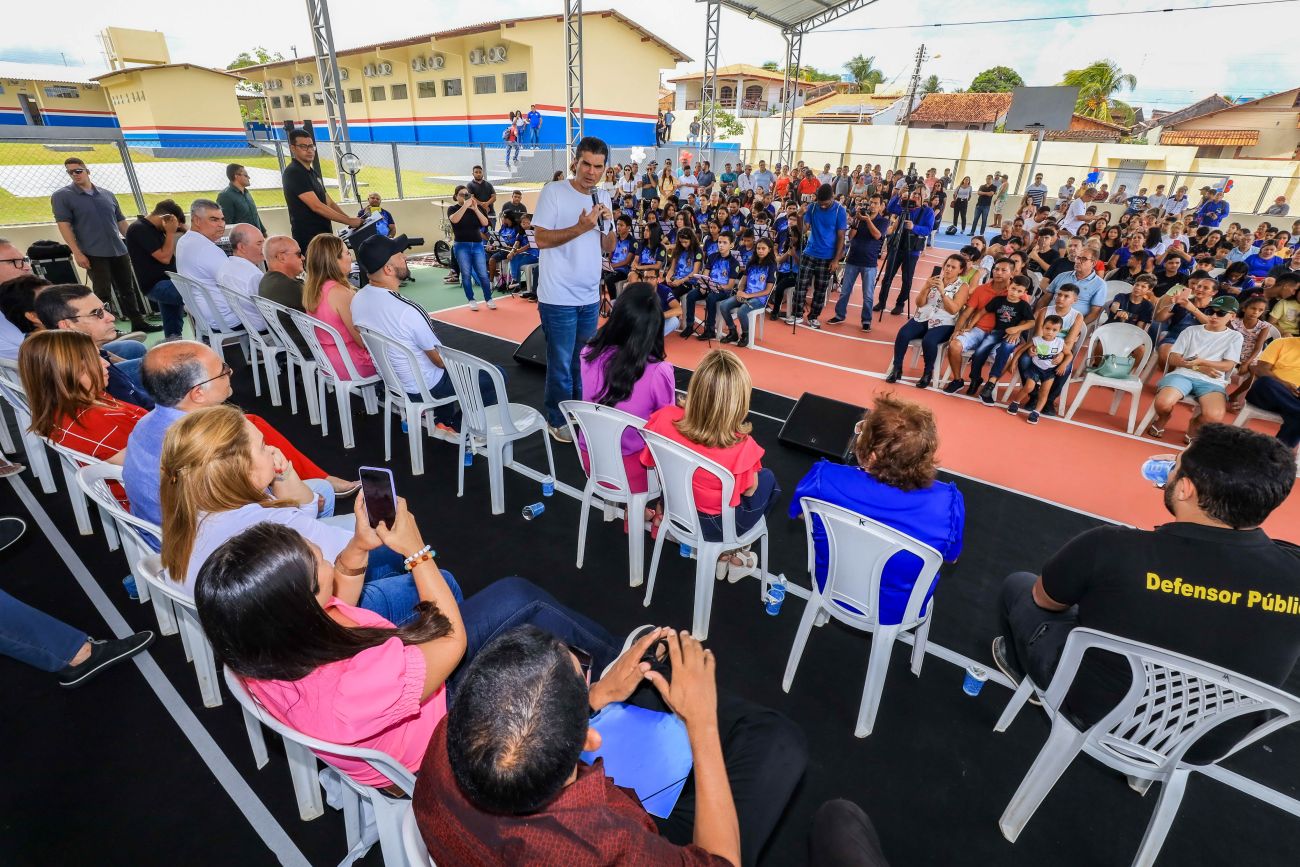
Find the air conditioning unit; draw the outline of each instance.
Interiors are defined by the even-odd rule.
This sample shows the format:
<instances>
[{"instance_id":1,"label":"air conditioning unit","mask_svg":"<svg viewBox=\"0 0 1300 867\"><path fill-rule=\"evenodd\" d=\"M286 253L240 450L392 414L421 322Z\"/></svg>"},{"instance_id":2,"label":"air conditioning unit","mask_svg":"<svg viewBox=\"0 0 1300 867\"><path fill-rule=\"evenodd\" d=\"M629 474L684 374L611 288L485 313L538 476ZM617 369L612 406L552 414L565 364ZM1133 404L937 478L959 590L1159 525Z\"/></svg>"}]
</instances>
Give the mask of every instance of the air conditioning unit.
<instances>
[{"instance_id":1,"label":"air conditioning unit","mask_svg":"<svg viewBox=\"0 0 1300 867\"><path fill-rule=\"evenodd\" d=\"M378 66L378 74L382 76L388 76L393 74L393 65L389 62L381 62Z\"/></svg>"},{"instance_id":2,"label":"air conditioning unit","mask_svg":"<svg viewBox=\"0 0 1300 867\"><path fill-rule=\"evenodd\" d=\"M363 75L366 77L373 77L377 74L376 71L376 66L373 64L366 64L363 69Z\"/></svg>"},{"instance_id":3,"label":"air conditioning unit","mask_svg":"<svg viewBox=\"0 0 1300 867\"><path fill-rule=\"evenodd\" d=\"M344 81L348 80L349 76L349 70L344 67L340 67L338 71L339 75L339 79Z\"/></svg>"},{"instance_id":4,"label":"air conditioning unit","mask_svg":"<svg viewBox=\"0 0 1300 867\"><path fill-rule=\"evenodd\" d=\"M428 68L435 70L440 70L444 68L445 64L445 56L441 54L432 54L428 60Z\"/></svg>"},{"instance_id":5,"label":"air conditioning unit","mask_svg":"<svg viewBox=\"0 0 1300 867\"><path fill-rule=\"evenodd\" d=\"M507 57L507 47L504 45L497 45L488 49L487 54L488 61L492 63L500 63L505 61Z\"/></svg>"},{"instance_id":6,"label":"air conditioning unit","mask_svg":"<svg viewBox=\"0 0 1300 867\"><path fill-rule=\"evenodd\" d=\"M485 61L485 51L481 48L475 48L470 51L469 56L469 60L472 65L482 65Z\"/></svg>"},{"instance_id":7,"label":"air conditioning unit","mask_svg":"<svg viewBox=\"0 0 1300 867\"><path fill-rule=\"evenodd\" d=\"M427 67L425 60L421 57L416 57L411 62L411 66L414 71L425 71Z\"/></svg>"},{"instance_id":8,"label":"air conditioning unit","mask_svg":"<svg viewBox=\"0 0 1300 867\"><path fill-rule=\"evenodd\" d=\"M279 90L282 86L282 79L268 79L266 82L266 90Z\"/></svg>"}]
</instances>

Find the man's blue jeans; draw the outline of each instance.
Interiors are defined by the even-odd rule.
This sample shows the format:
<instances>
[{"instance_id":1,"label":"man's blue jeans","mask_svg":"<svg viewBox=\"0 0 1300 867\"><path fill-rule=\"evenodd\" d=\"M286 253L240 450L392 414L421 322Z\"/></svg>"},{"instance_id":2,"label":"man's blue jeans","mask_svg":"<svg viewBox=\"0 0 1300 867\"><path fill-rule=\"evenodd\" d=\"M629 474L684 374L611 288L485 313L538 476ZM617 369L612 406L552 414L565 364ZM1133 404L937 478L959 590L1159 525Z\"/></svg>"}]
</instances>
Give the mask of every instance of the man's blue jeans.
<instances>
[{"instance_id":1,"label":"man's blue jeans","mask_svg":"<svg viewBox=\"0 0 1300 867\"><path fill-rule=\"evenodd\" d=\"M580 351L595 332L598 324L599 301L590 304L575 306L539 303L538 307L542 326L547 340L547 365L544 400L545 414L550 427L563 427L566 423L558 405L562 400L582 399L580 372Z\"/></svg>"},{"instance_id":2,"label":"man's blue jeans","mask_svg":"<svg viewBox=\"0 0 1300 867\"><path fill-rule=\"evenodd\" d=\"M990 210L990 206L977 204L974 209L970 234L973 236L978 234L982 235L987 227L988 218Z\"/></svg>"},{"instance_id":3,"label":"man's blue jeans","mask_svg":"<svg viewBox=\"0 0 1300 867\"><path fill-rule=\"evenodd\" d=\"M877 277L877 266L864 266L863 265L844 264L840 293L835 309L836 318L847 319L847 308L860 275L863 281L861 323L868 326L871 321L875 282Z\"/></svg>"},{"instance_id":4,"label":"man's blue jeans","mask_svg":"<svg viewBox=\"0 0 1300 867\"><path fill-rule=\"evenodd\" d=\"M528 131L530 138L530 143L535 147L539 144L540 136L540 124L537 126L529 126Z\"/></svg>"},{"instance_id":5,"label":"man's blue jeans","mask_svg":"<svg viewBox=\"0 0 1300 867\"><path fill-rule=\"evenodd\" d=\"M113 363L117 369L126 375L140 392L147 394L147 390L143 386L140 370L142 359L148 348L144 343L135 340L122 339L109 342L102 347L103 350L124 360Z\"/></svg>"},{"instance_id":6,"label":"man's blue jeans","mask_svg":"<svg viewBox=\"0 0 1300 867\"><path fill-rule=\"evenodd\" d=\"M145 294L160 306L164 338L183 337L184 317L183 299L170 279L163 279L147 290Z\"/></svg>"},{"instance_id":7,"label":"man's blue jeans","mask_svg":"<svg viewBox=\"0 0 1300 867\"><path fill-rule=\"evenodd\" d=\"M415 616L414 608L421 601L413 577L404 567L404 555L382 546L370 552L364 583L358 603L360 607L381 615L398 627L412 621ZM458 604L463 600L463 592L451 573L446 570L440 570Z\"/></svg>"},{"instance_id":8,"label":"man's blue jeans","mask_svg":"<svg viewBox=\"0 0 1300 867\"><path fill-rule=\"evenodd\" d=\"M482 242L464 242L458 241L453 244L453 251L463 290L468 301L474 302L473 281L477 281L482 291L484 301L491 301L492 293L487 267L485 248Z\"/></svg>"},{"instance_id":9,"label":"man's blue jeans","mask_svg":"<svg viewBox=\"0 0 1300 867\"><path fill-rule=\"evenodd\" d=\"M538 263L538 254L530 252L521 252L516 254L509 260L510 274L513 282L520 282L522 270L526 266Z\"/></svg>"},{"instance_id":10,"label":"man's blue jeans","mask_svg":"<svg viewBox=\"0 0 1300 867\"><path fill-rule=\"evenodd\" d=\"M0 590L0 654L8 656L47 672L57 672L68 665L87 640L88 635Z\"/></svg>"},{"instance_id":11,"label":"man's blue jeans","mask_svg":"<svg viewBox=\"0 0 1300 867\"><path fill-rule=\"evenodd\" d=\"M317 518L326 518L334 516L336 503L336 494L332 486L327 479L302 479L303 483L315 494L321 499Z\"/></svg>"}]
</instances>

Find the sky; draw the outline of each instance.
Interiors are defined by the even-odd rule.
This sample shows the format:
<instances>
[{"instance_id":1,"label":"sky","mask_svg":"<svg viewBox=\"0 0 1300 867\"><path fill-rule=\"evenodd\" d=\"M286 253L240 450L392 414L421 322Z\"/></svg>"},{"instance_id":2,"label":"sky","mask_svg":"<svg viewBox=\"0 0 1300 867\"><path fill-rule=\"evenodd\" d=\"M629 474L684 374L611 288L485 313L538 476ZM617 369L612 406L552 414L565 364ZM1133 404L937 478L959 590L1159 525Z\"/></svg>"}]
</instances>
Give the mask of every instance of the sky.
<instances>
[{"instance_id":1,"label":"sky","mask_svg":"<svg viewBox=\"0 0 1300 867\"><path fill-rule=\"evenodd\" d=\"M1065 71L1107 57L1138 78L1137 91L1120 97L1137 106L1173 110L1213 93L1254 98L1300 84L1300 54L1293 48L1300 2L1081 20L871 31L876 27L1192 6L1221 6L1237 0L990 0L977 4L956 4L942 0L880 0L804 37L803 60L825 72L841 75L844 63L858 53L874 58L888 89L906 89L917 47L924 42L931 56L922 75L937 75L945 91L968 87L978 71L1001 64L1015 69L1029 85L1056 85ZM6 13L6 26L0 34L0 60L105 67L96 33L108 25L163 30L173 59L223 68L239 53L260 44L273 52L310 54L311 43L303 0L269 0L253 7L213 5L210 14L194 14L194 3L158 4L133 0L109 5L99 0L60 0L54 3L15 3ZM559 13L561 0L513 0L509 4L464 0L383 0L381 15L367 3L333 2L330 9L337 49L478 23L485 19ZM657 3L587 0L587 11L615 8L694 59L676 72L700 70L704 48L704 5L688 0ZM723 9L718 64L782 60L785 46L777 29ZM602 73L588 66L587 76Z\"/></svg>"}]
</instances>

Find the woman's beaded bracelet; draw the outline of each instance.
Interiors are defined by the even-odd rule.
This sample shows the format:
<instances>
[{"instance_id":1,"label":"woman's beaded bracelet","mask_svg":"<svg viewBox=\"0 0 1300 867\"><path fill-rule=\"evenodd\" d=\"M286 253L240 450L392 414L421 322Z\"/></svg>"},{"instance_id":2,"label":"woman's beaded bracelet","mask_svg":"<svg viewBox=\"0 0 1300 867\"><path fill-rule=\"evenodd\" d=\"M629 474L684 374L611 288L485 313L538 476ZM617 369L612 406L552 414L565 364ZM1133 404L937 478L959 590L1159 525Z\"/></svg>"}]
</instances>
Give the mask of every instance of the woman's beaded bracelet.
<instances>
[{"instance_id":1,"label":"woman's beaded bracelet","mask_svg":"<svg viewBox=\"0 0 1300 867\"><path fill-rule=\"evenodd\" d=\"M423 548L404 559L405 570L410 571L418 564L428 560L432 560L435 554L431 546L425 545Z\"/></svg>"}]
</instances>

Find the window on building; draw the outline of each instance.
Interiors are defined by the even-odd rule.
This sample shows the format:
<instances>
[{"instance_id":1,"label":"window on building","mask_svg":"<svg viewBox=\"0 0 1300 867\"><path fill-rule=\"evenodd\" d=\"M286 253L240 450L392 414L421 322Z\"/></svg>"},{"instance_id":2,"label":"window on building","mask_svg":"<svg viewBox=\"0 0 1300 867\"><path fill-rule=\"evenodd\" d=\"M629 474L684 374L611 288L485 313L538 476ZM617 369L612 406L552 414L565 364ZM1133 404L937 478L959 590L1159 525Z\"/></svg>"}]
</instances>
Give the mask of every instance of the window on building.
<instances>
[{"instance_id":1,"label":"window on building","mask_svg":"<svg viewBox=\"0 0 1300 867\"><path fill-rule=\"evenodd\" d=\"M443 95L449 97L462 95L462 83L460 78L454 79L443 79Z\"/></svg>"},{"instance_id":2,"label":"window on building","mask_svg":"<svg viewBox=\"0 0 1300 867\"><path fill-rule=\"evenodd\" d=\"M64 86L54 85L43 87L44 93L47 98L77 99L80 98L80 93L76 87L72 86Z\"/></svg>"},{"instance_id":3,"label":"window on building","mask_svg":"<svg viewBox=\"0 0 1300 867\"><path fill-rule=\"evenodd\" d=\"M317 92L313 94L313 103L316 105L324 105L324 100L322 92Z\"/></svg>"},{"instance_id":4,"label":"window on building","mask_svg":"<svg viewBox=\"0 0 1300 867\"><path fill-rule=\"evenodd\" d=\"M528 90L528 80L526 71L518 73L504 73L502 77L503 92L524 92Z\"/></svg>"},{"instance_id":5,"label":"window on building","mask_svg":"<svg viewBox=\"0 0 1300 867\"><path fill-rule=\"evenodd\" d=\"M272 96L270 99L270 106L276 109L281 108L281 98L278 96Z\"/></svg>"},{"instance_id":6,"label":"window on building","mask_svg":"<svg viewBox=\"0 0 1300 867\"><path fill-rule=\"evenodd\" d=\"M437 83L433 81L422 81L417 83L417 98L437 98Z\"/></svg>"},{"instance_id":7,"label":"window on building","mask_svg":"<svg viewBox=\"0 0 1300 867\"><path fill-rule=\"evenodd\" d=\"M386 91L383 85L378 86L372 86L370 89L370 98L372 102L382 101L386 100Z\"/></svg>"},{"instance_id":8,"label":"window on building","mask_svg":"<svg viewBox=\"0 0 1300 867\"><path fill-rule=\"evenodd\" d=\"M476 76L473 78L474 94L491 94L496 92L496 79L494 75Z\"/></svg>"},{"instance_id":9,"label":"window on building","mask_svg":"<svg viewBox=\"0 0 1300 867\"><path fill-rule=\"evenodd\" d=\"M306 93L301 93L303 94L299 94L298 101L299 106L310 106L312 103L310 94Z\"/></svg>"},{"instance_id":10,"label":"window on building","mask_svg":"<svg viewBox=\"0 0 1300 867\"><path fill-rule=\"evenodd\" d=\"M408 98L408 86L405 84L396 84L391 86L391 98L394 100L404 100Z\"/></svg>"},{"instance_id":11,"label":"window on building","mask_svg":"<svg viewBox=\"0 0 1300 867\"><path fill-rule=\"evenodd\" d=\"M347 98L348 102L357 103L362 102L363 98L363 93L361 88L352 88L347 90Z\"/></svg>"},{"instance_id":12,"label":"window on building","mask_svg":"<svg viewBox=\"0 0 1300 867\"><path fill-rule=\"evenodd\" d=\"M290 108L294 106L294 97L290 94L286 94L283 99L284 107Z\"/></svg>"}]
</instances>

